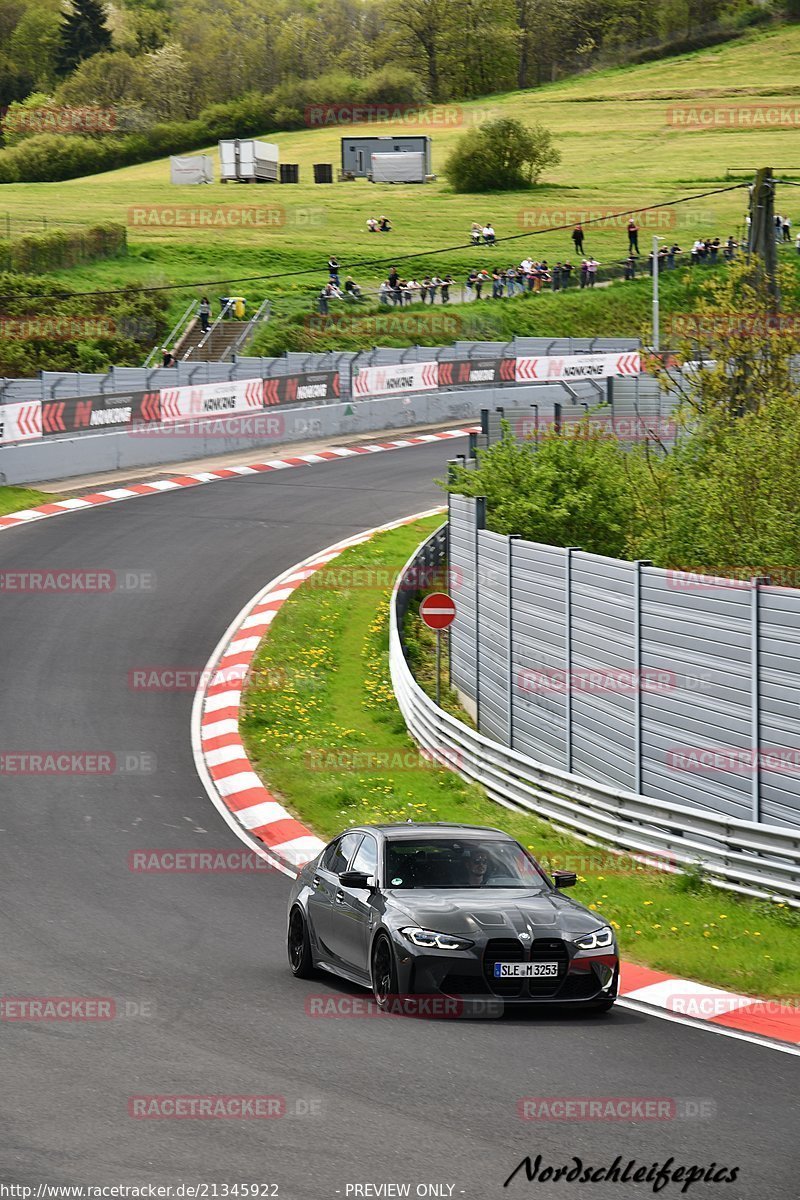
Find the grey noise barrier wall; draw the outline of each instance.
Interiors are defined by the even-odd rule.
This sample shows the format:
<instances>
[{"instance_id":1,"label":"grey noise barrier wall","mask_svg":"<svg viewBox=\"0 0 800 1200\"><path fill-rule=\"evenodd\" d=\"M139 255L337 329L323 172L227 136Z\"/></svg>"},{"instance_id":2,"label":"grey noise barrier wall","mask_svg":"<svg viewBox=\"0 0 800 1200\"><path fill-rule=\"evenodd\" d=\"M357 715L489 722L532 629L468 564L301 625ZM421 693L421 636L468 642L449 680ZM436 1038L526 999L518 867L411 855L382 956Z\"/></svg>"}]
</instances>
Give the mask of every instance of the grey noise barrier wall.
<instances>
[{"instance_id":1,"label":"grey noise barrier wall","mask_svg":"<svg viewBox=\"0 0 800 1200\"><path fill-rule=\"evenodd\" d=\"M476 716L479 732L539 763L631 792L740 819L800 828L800 590L657 567L499 535L486 529L485 501L452 494L449 505L449 563L457 616L451 630L451 680Z\"/></svg>"}]
</instances>

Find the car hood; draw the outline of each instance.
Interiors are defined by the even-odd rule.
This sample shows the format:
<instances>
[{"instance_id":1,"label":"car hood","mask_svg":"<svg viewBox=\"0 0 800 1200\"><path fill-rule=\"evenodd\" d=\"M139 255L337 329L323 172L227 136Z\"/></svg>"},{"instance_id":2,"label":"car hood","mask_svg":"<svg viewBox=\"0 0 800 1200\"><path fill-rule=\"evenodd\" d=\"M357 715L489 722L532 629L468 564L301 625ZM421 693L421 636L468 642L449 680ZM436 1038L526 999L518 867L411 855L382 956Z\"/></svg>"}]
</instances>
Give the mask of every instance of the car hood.
<instances>
[{"instance_id":1,"label":"car hood","mask_svg":"<svg viewBox=\"0 0 800 1200\"><path fill-rule=\"evenodd\" d=\"M407 918L420 927L476 939L482 936L487 938L517 936L522 933L537 936L574 936L589 932L603 926L605 922L576 901L558 893L505 889L393 890L387 893L388 908L402 919Z\"/></svg>"}]
</instances>

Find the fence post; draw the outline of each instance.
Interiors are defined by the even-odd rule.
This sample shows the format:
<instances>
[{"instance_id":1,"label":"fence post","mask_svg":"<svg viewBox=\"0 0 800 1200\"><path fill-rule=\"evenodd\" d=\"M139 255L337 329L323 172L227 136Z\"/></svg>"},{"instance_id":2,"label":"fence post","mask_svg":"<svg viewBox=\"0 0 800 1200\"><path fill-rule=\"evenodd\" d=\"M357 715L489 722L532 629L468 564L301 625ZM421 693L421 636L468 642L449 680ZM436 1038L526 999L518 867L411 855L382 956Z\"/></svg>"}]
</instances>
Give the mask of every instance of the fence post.
<instances>
[{"instance_id":1,"label":"fence post","mask_svg":"<svg viewBox=\"0 0 800 1200\"><path fill-rule=\"evenodd\" d=\"M486 497L476 497L475 521L474 558L475 600L474 607L475 629L475 689L476 727L480 732L480 590L479 567L479 532L485 529L486 521Z\"/></svg>"},{"instance_id":2,"label":"fence post","mask_svg":"<svg viewBox=\"0 0 800 1200\"><path fill-rule=\"evenodd\" d=\"M508 731L508 745L512 750L514 746L514 677L513 654L513 600L512 593L513 571L513 543L521 537L517 534L510 534L507 540L507 642L508 649L507 668L507 709Z\"/></svg>"},{"instance_id":3,"label":"fence post","mask_svg":"<svg viewBox=\"0 0 800 1200\"><path fill-rule=\"evenodd\" d=\"M651 560L635 560L633 564L634 568L634 664L635 677L634 698L634 755L633 792L641 793L642 767L642 649L641 624L641 567L653 565Z\"/></svg>"},{"instance_id":4,"label":"fence post","mask_svg":"<svg viewBox=\"0 0 800 1200\"><path fill-rule=\"evenodd\" d=\"M572 556L574 552L579 551L580 547L565 547L565 761L565 771L572 772Z\"/></svg>"},{"instance_id":5,"label":"fence post","mask_svg":"<svg viewBox=\"0 0 800 1200\"><path fill-rule=\"evenodd\" d=\"M754 576L751 580L750 609L751 654L751 741L753 754L751 780L751 821L761 822L761 808L760 723L760 585L769 582L768 578Z\"/></svg>"}]
</instances>

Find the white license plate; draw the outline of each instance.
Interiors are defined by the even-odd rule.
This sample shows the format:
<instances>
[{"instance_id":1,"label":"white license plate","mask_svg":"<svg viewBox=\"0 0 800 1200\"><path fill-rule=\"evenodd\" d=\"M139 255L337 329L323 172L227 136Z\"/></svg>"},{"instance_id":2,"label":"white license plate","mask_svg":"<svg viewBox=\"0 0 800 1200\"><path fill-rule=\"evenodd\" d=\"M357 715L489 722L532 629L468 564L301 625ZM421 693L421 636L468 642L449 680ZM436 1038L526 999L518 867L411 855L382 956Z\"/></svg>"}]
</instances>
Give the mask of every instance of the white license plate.
<instances>
[{"instance_id":1,"label":"white license plate","mask_svg":"<svg viewBox=\"0 0 800 1200\"><path fill-rule=\"evenodd\" d=\"M539 977L554 978L558 976L560 965L556 962L537 962L531 963L509 962L495 962L494 967L494 978L535 978Z\"/></svg>"}]
</instances>

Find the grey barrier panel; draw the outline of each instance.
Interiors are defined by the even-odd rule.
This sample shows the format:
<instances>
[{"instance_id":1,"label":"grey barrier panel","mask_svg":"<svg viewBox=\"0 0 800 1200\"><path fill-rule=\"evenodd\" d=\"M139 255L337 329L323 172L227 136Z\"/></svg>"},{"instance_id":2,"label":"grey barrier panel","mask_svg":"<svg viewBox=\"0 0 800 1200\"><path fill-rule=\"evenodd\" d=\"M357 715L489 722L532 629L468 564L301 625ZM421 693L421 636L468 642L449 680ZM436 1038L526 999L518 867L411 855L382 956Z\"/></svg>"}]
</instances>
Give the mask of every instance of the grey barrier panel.
<instances>
[{"instance_id":1,"label":"grey barrier panel","mask_svg":"<svg viewBox=\"0 0 800 1200\"><path fill-rule=\"evenodd\" d=\"M634 569L631 563L583 553L574 553L571 577L571 659L567 684L571 688L572 756L569 770L627 790L633 790L635 693L638 683L634 651L634 623L633 619Z\"/></svg>"},{"instance_id":2,"label":"grey barrier panel","mask_svg":"<svg viewBox=\"0 0 800 1200\"><path fill-rule=\"evenodd\" d=\"M563 548L536 544L514 539L511 550L511 565L513 749L559 769L566 768L565 716L566 712L565 692L557 683L564 678L567 647L564 621L566 586L566 554Z\"/></svg>"},{"instance_id":3,"label":"grey barrier panel","mask_svg":"<svg viewBox=\"0 0 800 1200\"><path fill-rule=\"evenodd\" d=\"M702 583L696 587L681 574L648 567L642 571L642 617L643 666L650 669L674 672L674 687L642 694L643 790L647 795L703 807L748 820L751 814L751 776L748 769L730 771L709 766L706 751L748 753L752 746L750 597L748 588Z\"/></svg>"},{"instance_id":4,"label":"grey barrier panel","mask_svg":"<svg viewBox=\"0 0 800 1200\"><path fill-rule=\"evenodd\" d=\"M771 824L800 825L800 590L672 571L499 536L475 527L476 501L451 496L451 566L462 582L454 595L460 608L452 642L452 680L476 703L480 730L501 744L550 766L661 801ZM477 595L475 589L476 546L479 550Z\"/></svg>"},{"instance_id":5,"label":"grey barrier panel","mask_svg":"<svg viewBox=\"0 0 800 1200\"><path fill-rule=\"evenodd\" d=\"M767 752L760 767L762 820L779 824L795 824L800 808L800 659L800 594L797 590L762 586L759 590L758 627L760 733L759 743ZM775 769L773 750L784 751L782 769Z\"/></svg>"},{"instance_id":6,"label":"grey barrier panel","mask_svg":"<svg viewBox=\"0 0 800 1200\"><path fill-rule=\"evenodd\" d=\"M456 616L450 628L451 684L472 700L476 700L477 654L475 607L476 573L476 504L475 499L452 495L449 498L449 554L450 592L456 604Z\"/></svg>"},{"instance_id":7,"label":"grey barrier panel","mask_svg":"<svg viewBox=\"0 0 800 1200\"><path fill-rule=\"evenodd\" d=\"M478 592L480 607L480 634L477 644L480 690L480 731L507 745L509 736L509 677L508 600L508 539L493 532L480 531L478 535Z\"/></svg>"}]
</instances>

